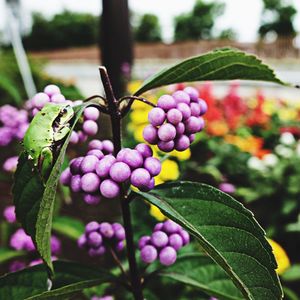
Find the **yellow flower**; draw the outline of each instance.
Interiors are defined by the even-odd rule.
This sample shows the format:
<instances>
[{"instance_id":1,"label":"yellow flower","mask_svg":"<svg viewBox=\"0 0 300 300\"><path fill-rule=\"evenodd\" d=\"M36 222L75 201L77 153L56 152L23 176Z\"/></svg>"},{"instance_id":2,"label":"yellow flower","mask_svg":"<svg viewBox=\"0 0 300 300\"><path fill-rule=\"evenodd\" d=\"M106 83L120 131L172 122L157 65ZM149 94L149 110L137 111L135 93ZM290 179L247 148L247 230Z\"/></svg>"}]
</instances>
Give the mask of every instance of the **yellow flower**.
<instances>
[{"instance_id":1,"label":"yellow flower","mask_svg":"<svg viewBox=\"0 0 300 300\"><path fill-rule=\"evenodd\" d=\"M265 100L262 106L263 112L266 114L270 116L275 113L275 112L277 109L275 103L277 102L273 99L267 99L269 100Z\"/></svg>"},{"instance_id":2,"label":"yellow flower","mask_svg":"<svg viewBox=\"0 0 300 300\"><path fill-rule=\"evenodd\" d=\"M172 150L174 151L170 152L170 155L175 157L179 159L181 161L189 159L191 156L191 152L190 148L189 148L184 151L180 151Z\"/></svg>"},{"instance_id":3,"label":"yellow flower","mask_svg":"<svg viewBox=\"0 0 300 300\"><path fill-rule=\"evenodd\" d=\"M278 266L276 270L276 272L280 275L284 273L290 266L290 261L285 251L279 244L274 241L270 239L268 239L268 241L271 246Z\"/></svg>"},{"instance_id":4,"label":"yellow flower","mask_svg":"<svg viewBox=\"0 0 300 300\"><path fill-rule=\"evenodd\" d=\"M136 125L142 124L146 124L147 123L148 111L149 110L142 110L138 109L140 110L133 110L130 116L131 118L132 123L134 123Z\"/></svg>"},{"instance_id":5,"label":"yellow flower","mask_svg":"<svg viewBox=\"0 0 300 300\"><path fill-rule=\"evenodd\" d=\"M297 118L297 114L298 114L296 110L293 109L283 108L278 111L279 118L284 121L296 120L295 119Z\"/></svg>"},{"instance_id":6,"label":"yellow flower","mask_svg":"<svg viewBox=\"0 0 300 300\"><path fill-rule=\"evenodd\" d=\"M165 181L171 180L175 180L179 178L179 169L178 165L175 161L167 159L162 162L162 168L161 172L158 176L160 180Z\"/></svg>"},{"instance_id":7,"label":"yellow flower","mask_svg":"<svg viewBox=\"0 0 300 300\"><path fill-rule=\"evenodd\" d=\"M142 81L141 81L135 80L137 81L133 81L129 82L128 86L127 87L129 93L132 94L133 94L138 90L142 83Z\"/></svg>"},{"instance_id":8,"label":"yellow flower","mask_svg":"<svg viewBox=\"0 0 300 300\"><path fill-rule=\"evenodd\" d=\"M150 215L151 215L159 221L165 221L163 220L167 219L165 215L160 211L160 209L155 206L151 204L150 207Z\"/></svg>"}]
</instances>

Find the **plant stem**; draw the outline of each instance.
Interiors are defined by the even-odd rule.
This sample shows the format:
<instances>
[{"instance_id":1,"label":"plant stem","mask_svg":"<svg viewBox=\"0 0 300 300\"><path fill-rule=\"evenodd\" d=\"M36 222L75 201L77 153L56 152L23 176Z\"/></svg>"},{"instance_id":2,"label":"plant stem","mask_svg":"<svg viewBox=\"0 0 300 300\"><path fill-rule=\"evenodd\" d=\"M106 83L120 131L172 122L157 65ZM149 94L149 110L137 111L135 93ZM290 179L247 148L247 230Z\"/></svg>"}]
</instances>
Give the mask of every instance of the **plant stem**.
<instances>
[{"instance_id":1,"label":"plant stem","mask_svg":"<svg viewBox=\"0 0 300 300\"><path fill-rule=\"evenodd\" d=\"M138 270L135 255L135 247L133 239L133 233L131 220L131 216L129 204L127 200L127 194L124 190L124 188L121 188L121 194L120 199L124 225L126 237L127 255L128 260L129 264L131 285L133 295L135 300L142 300L144 299L142 290L141 281ZM112 126L114 149L115 156L121 149L121 114L118 109L118 103L114 95L112 87L105 67L100 67L99 70L106 96Z\"/></svg>"}]
</instances>

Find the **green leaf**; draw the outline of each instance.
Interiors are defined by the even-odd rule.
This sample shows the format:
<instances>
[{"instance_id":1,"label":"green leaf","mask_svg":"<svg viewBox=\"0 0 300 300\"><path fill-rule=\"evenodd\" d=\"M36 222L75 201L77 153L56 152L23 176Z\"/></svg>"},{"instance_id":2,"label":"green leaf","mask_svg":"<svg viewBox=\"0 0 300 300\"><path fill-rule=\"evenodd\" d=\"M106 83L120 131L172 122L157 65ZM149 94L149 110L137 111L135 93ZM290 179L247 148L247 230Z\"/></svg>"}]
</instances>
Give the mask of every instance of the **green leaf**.
<instances>
[{"instance_id":1,"label":"green leaf","mask_svg":"<svg viewBox=\"0 0 300 300\"><path fill-rule=\"evenodd\" d=\"M17 251L5 248L0 248L0 263L3 263L12 259L18 257L25 255L27 253L24 251Z\"/></svg>"},{"instance_id":2,"label":"green leaf","mask_svg":"<svg viewBox=\"0 0 300 300\"><path fill-rule=\"evenodd\" d=\"M232 281L225 271L221 268L210 258L202 254L188 254L178 258L175 264L170 267L162 269L158 274L159 275L172 279L197 288L211 296L217 297L221 299L230 300L235 300L244 299L243 296L233 283Z\"/></svg>"},{"instance_id":3,"label":"green leaf","mask_svg":"<svg viewBox=\"0 0 300 300\"><path fill-rule=\"evenodd\" d=\"M187 59L152 76L146 80L135 94L135 95L139 95L151 89L170 84L185 82L216 80L232 80L236 79L266 81L280 84L284 84L281 80L277 78L272 69L271 69L256 57L236 49L225 48L221 49L218 49L205 54Z\"/></svg>"},{"instance_id":4,"label":"green leaf","mask_svg":"<svg viewBox=\"0 0 300 300\"><path fill-rule=\"evenodd\" d=\"M32 167L31 163L24 152L20 156L15 176L15 180L13 189L14 201L16 208L16 214L23 227L32 238L35 244L37 249L43 260L47 265L50 276L53 272L53 268L51 260L50 240L52 224L53 213L57 186L66 150L70 139L71 133L85 108L90 105L96 105L95 101L88 101L81 105L74 107L75 115L70 132L60 149L60 151L45 186L44 185L36 169Z\"/></svg>"},{"instance_id":5,"label":"green leaf","mask_svg":"<svg viewBox=\"0 0 300 300\"><path fill-rule=\"evenodd\" d=\"M285 281L296 281L300 280L300 264L294 264L281 275L281 278Z\"/></svg>"},{"instance_id":6,"label":"green leaf","mask_svg":"<svg viewBox=\"0 0 300 300\"><path fill-rule=\"evenodd\" d=\"M53 223L53 230L74 240L76 240L83 234L84 230L84 223L79 220L70 217L64 216L58 216L54 218Z\"/></svg>"},{"instance_id":7,"label":"green leaf","mask_svg":"<svg viewBox=\"0 0 300 300\"><path fill-rule=\"evenodd\" d=\"M8 274L0 277L0 299L62 299L64 296L76 293L86 288L106 282L118 281L117 279L107 271L84 266L76 263L60 261L55 261L54 263L55 275L52 282L48 279L48 276L45 266L40 264L36 266L25 269L21 271Z\"/></svg>"},{"instance_id":8,"label":"green leaf","mask_svg":"<svg viewBox=\"0 0 300 300\"><path fill-rule=\"evenodd\" d=\"M279 280L275 270L277 266L271 247L265 238L265 233L254 218L252 213L241 204L230 196L212 187L203 184L188 182L177 182L160 185L148 193L135 192L152 204L156 206L167 216L171 219L180 224L196 238L203 249L217 264L224 269L231 278L235 284L241 291L246 299L282 299L282 292Z\"/></svg>"}]
</instances>

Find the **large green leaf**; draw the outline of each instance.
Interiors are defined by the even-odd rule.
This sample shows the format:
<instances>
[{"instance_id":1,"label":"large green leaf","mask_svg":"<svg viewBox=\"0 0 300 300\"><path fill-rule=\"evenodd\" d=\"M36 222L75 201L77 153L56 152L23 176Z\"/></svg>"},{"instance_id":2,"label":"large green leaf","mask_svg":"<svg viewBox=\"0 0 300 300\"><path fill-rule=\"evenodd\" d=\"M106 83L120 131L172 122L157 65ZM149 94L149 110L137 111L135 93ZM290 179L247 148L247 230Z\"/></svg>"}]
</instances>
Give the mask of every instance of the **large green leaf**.
<instances>
[{"instance_id":1,"label":"large green leaf","mask_svg":"<svg viewBox=\"0 0 300 300\"><path fill-rule=\"evenodd\" d=\"M76 240L83 234L84 230L84 223L79 220L70 217L64 216L58 216L54 218L53 223L53 230L74 240Z\"/></svg>"},{"instance_id":2,"label":"large green leaf","mask_svg":"<svg viewBox=\"0 0 300 300\"><path fill-rule=\"evenodd\" d=\"M24 152L21 154L15 175L15 181L13 189L14 201L16 208L16 214L18 219L26 231L32 238L40 255L49 268L50 276L53 270L51 259L50 240L54 205L57 186L66 150L70 139L71 133L85 108L90 105L95 105L95 101L90 101L81 105L74 107L75 115L70 132L60 149L59 154L49 176L45 186L44 185L38 173L29 160Z\"/></svg>"},{"instance_id":3,"label":"large green leaf","mask_svg":"<svg viewBox=\"0 0 300 300\"><path fill-rule=\"evenodd\" d=\"M25 255L27 253L24 251L17 251L10 249L4 248L0 248L0 263L3 263L12 259L18 257Z\"/></svg>"},{"instance_id":4,"label":"large green leaf","mask_svg":"<svg viewBox=\"0 0 300 300\"><path fill-rule=\"evenodd\" d=\"M39 265L17 272L8 274L0 277L0 299L62 299L64 296L76 293L86 288L106 282L118 281L115 277L106 271L101 269L97 269L70 262L56 261L52 264L54 264L55 275L52 282L48 279L48 275L44 265Z\"/></svg>"},{"instance_id":5,"label":"large green leaf","mask_svg":"<svg viewBox=\"0 0 300 300\"><path fill-rule=\"evenodd\" d=\"M166 216L180 224L194 236L208 255L227 272L235 284L241 291L246 299L274 300L282 298L282 292L279 280L275 271L276 267L276 262L270 246L265 238L265 233L254 218L253 214L230 196L214 188L207 185L189 182L177 182L160 185L149 193L139 192L136 193L152 204L158 207Z\"/></svg>"},{"instance_id":6,"label":"large green leaf","mask_svg":"<svg viewBox=\"0 0 300 300\"><path fill-rule=\"evenodd\" d=\"M166 85L183 82L203 81L212 80L232 80L236 79L265 81L284 84L281 80L277 78L272 69L271 69L256 57L236 49L225 48L223 49L218 49L208 53L185 60L171 67L165 69L147 79L135 93L135 95L139 95L151 89Z\"/></svg>"},{"instance_id":7,"label":"large green leaf","mask_svg":"<svg viewBox=\"0 0 300 300\"><path fill-rule=\"evenodd\" d=\"M226 272L209 257L200 253L196 254L190 254L184 255L178 258L175 264L170 267L162 269L158 274L159 275L181 282L199 289L211 296L219 297L219 299L236 300L244 299L242 294L236 287Z\"/></svg>"}]
</instances>

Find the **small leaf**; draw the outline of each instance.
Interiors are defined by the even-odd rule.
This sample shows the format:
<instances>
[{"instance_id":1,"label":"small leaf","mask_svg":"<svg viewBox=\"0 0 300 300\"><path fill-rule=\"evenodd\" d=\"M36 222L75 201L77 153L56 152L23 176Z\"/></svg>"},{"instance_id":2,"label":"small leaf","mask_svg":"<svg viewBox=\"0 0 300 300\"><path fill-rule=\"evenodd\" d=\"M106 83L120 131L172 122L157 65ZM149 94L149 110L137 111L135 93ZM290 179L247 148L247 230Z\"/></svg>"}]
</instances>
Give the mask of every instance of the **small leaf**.
<instances>
[{"instance_id":1,"label":"small leaf","mask_svg":"<svg viewBox=\"0 0 300 300\"><path fill-rule=\"evenodd\" d=\"M296 281L300 280L300 264L294 264L281 275L281 278L285 281Z\"/></svg>"},{"instance_id":2,"label":"small leaf","mask_svg":"<svg viewBox=\"0 0 300 300\"><path fill-rule=\"evenodd\" d=\"M88 101L81 105L74 107L75 115L71 129L62 146L50 174L45 186L44 185L36 169L32 167L31 163L24 152L20 156L15 176L15 180L13 189L14 201L16 208L16 214L18 219L27 233L32 237L37 249L43 260L47 265L50 275L53 273L53 268L51 260L50 240L54 205L57 186L62 165L64 161L65 152L69 142L72 131L84 110L88 105L98 105L93 101Z\"/></svg>"},{"instance_id":3,"label":"small leaf","mask_svg":"<svg viewBox=\"0 0 300 300\"><path fill-rule=\"evenodd\" d=\"M62 299L64 296L76 293L86 288L106 282L115 282L118 280L107 271L84 266L76 263L59 261L54 262L55 275L51 284L48 278L45 266L40 264L23 270L18 272L11 273L0 277L0 299ZM49 291L49 286L52 289Z\"/></svg>"},{"instance_id":4,"label":"small leaf","mask_svg":"<svg viewBox=\"0 0 300 300\"><path fill-rule=\"evenodd\" d=\"M223 269L218 266L211 258L202 254L188 254L178 258L175 264L170 267L162 269L158 274L159 275L181 282L199 289L211 296L217 297L221 299L230 300L235 300L244 299L243 296Z\"/></svg>"},{"instance_id":5,"label":"small leaf","mask_svg":"<svg viewBox=\"0 0 300 300\"><path fill-rule=\"evenodd\" d=\"M180 224L194 236L207 254L219 265L224 269L231 278L235 284L241 291L246 299L282 299L282 292L279 280L275 271L276 267L276 262L270 246L265 238L265 233L254 218L253 214L230 196L212 187L203 184L188 182L176 182L160 185L148 193L135 192L151 203L156 206L167 216L171 219Z\"/></svg>"},{"instance_id":6,"label":"small leaf","mask_svg":"<svg viewBox=\"0 0 300 300\"><path fill-rule=\"evenodd\" d=\"M17 251L5 248L0 248L0 263L5 263L5 262L10 260L14 258L22 256L26 254L26 252L22 251Z\"/></svg>"},{"instance_id":7,"label":"small leaf","mask_svg":"<svg viewBox=\"0 0 300 300\"><path fill-rule=\"evenodd\" d=\"M83 234L84 230L84 224L79 220L70 217L64 216L58 216L54 218L53 223L53 230L74 240L76 240Z\"/></svg>"},{"instance_id":8,"label":"small leaf","mask_svg":"<svg viewBox=\"0 0 300 300\"><path fill-rule=\"evenodd\" d=\"M152 76L146 80L135 94L135 95L139 95L149 90L162 86L176 83L197 81L220 80L232 80L236 79L266 81L280 84L284 84L281 80L276 77L273 70L256 57L236 49L225 48L221 49L218 49L205 54L187 59Z\"/></svg>"}]
</instances>

